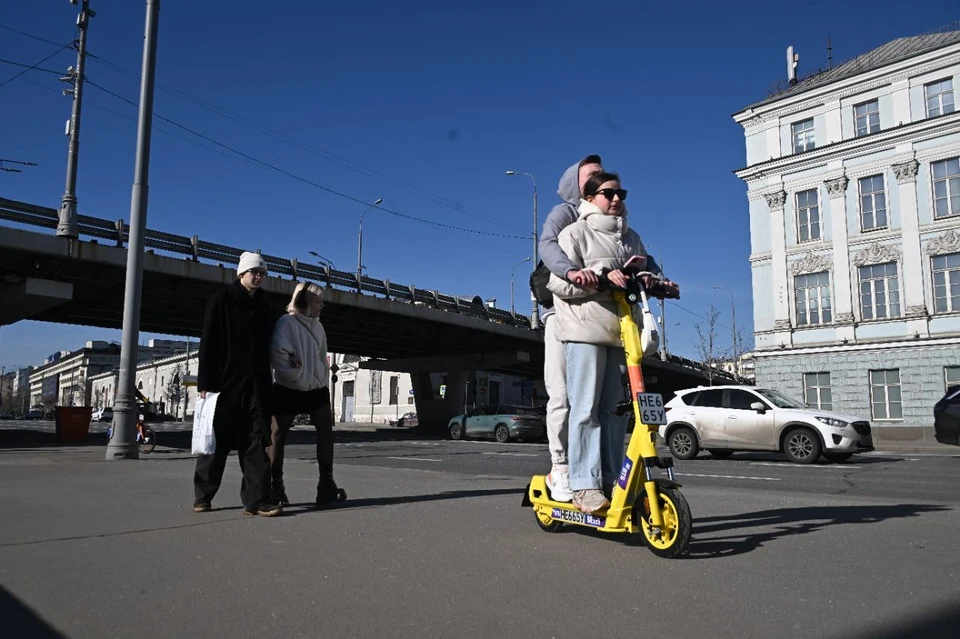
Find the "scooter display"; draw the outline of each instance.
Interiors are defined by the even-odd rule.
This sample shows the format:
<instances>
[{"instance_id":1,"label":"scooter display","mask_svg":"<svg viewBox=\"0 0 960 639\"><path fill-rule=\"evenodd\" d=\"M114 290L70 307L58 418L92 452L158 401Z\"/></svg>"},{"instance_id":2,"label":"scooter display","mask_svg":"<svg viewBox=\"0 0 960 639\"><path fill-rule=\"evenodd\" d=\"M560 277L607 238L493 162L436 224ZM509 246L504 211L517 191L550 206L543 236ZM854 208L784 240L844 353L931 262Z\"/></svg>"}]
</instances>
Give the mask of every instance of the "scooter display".
<instances>
[{"instance_id":1,"label":"scooter display","mask_svg":"<svg viewBox=\"0 0 960 639\"><path fill-rule=\"evenodd\" d=\"M650 317L648 294L658 297L676 297L656 282L648 290L644 288L643 277L652 274L643 271L622 269L628 277L628 286L623 289L613 287L605 273L601 275L601 285L611 288L617 306L622 340L625 349L631 404L635 425L617 481L613 488L609 506L592 513L581 512L570 502L558 502L551 499L544 475L534 476L527 488L521 505L533 508L537 524L545 532L555 532L568 523L606 532L640 534L648 547L655 555L666 558L675 558L687 552L692 533L692 515L689 505L675 480L672 456L659 457L655 444L658 426L667 422L663 399L659 393L646 393L641 366L643 346L632 310L639 304L645 316ZM655 477L655 468L665 472L667 477Z\"/></svg>"}]
</instances>

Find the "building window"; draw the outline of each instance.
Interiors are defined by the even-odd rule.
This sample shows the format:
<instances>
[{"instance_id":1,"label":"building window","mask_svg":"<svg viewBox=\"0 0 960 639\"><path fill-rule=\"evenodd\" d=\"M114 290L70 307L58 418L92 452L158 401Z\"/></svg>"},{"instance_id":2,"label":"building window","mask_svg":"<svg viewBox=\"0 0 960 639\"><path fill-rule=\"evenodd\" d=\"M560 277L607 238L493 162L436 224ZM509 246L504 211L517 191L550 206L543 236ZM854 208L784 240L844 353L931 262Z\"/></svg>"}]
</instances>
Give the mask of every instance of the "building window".
<instances>
[{"instance_id":1,"label":"building window","mask_svg":"<svg viewBox=\"0 0 960 639\"><path fill-rule=\"evenodd\" d=\"M932 270L934 294L934 310L938 313L943 313L960 311L960 253L932 257Z\"/></svg>"},{"instance_id":2,"label":"building window","mask_svg":"<svg viewBox=\"0 0 960 639\"><path fill-rule=\"evenodd\" d=\"M894 317L900 316L900 303L897 268L896 262L859 267L861 308L862 316L864 320Z\"/></svg>"},{"instance_id":3,"label":"building window","mask_svg":"<svg viewBox=\"0 0 960 639\"><path fill-rule=\"evenodd\" d=\"M398 405L399 385L399 377L395 376L390 377L389 398L389 405Z\"/></svg>"},{"instance_id":4,"label":"building window","mask_svg":"<svg viewBox=\"0 0 960 639\"><path fill-rule=\"evenodd\" d=\"M953 79L949 78L928 84L924 86L927 112L927 117L932 117L954 112L955 108L952 81Z\"/></svg>"},{"instance_id":5,"label":"building window","mask_svg":"<svg viewBox=\"0 0 960 639\"><path fill-rule=\"evenodd\" d=\"M812 325L830 323L832 319L832 315L829 276L828 271L810 274L795 276L796 312L798 326Z\"/></svg>"},{"instance_id":6,"label":"building window","mask_svg":"<svg viewBox=\"0 0 960 639\"><path fill-rule=\"evenodd\" d=\"M960 385L960 366L948 366L944 367L945 389L949 389L950 387Z\"/></svg>"},{"instance_id":7,"label":"building window","mask_svg":"<svg viewBox=\"0 0 960 639\"><path fill-rule=\"evenodd\" d=\"M857 137L880 131L880 126L878 104L878 100L875 100L854 106L856 136Z\"/></svg>"},{"instance_id":8,"label":"building window","mask_svg":"<svg viewBox=\"0 0 960 639\"><path fill-rule=\"evenodd\" d=\"M811 189L797 193L797 207L798 241L805 242L819 240L821 236L820 218L818 202L818 193L817 189Z\"/></svg>"},{"instance_id":9,"label":"building window","mask_svg":"<svg viewBox=\"0 0 960 639\"><path fill-rule=\"evenodd\" d=\"M832 410L832 397L830 385L830 373L826 372L821 372L817 373L806 373L803 375L804 393L804 398L808 407L825 410Z\"/></svg>"},{"instance_id":10,"label":"building window","mask_svg":"<svg viewBox=\"0 0 960 639\"><path fill-rule=\"evenodd\" d=\"M900 377L898 369L889 369L887 370L873 370L869 371L872 414L874 420L901 420L903 416L902 411Z\"/></svg>"},{"instance_id":11,"label":"building window","mask_svg":"<svg viewBox=\"0 0 960 639\"><path fill-rule=\"evenodd\" d=\"M861 178L859 182L862 230L866 231L887 228L887 216L884 179L883 174Z\"/></svg>"},{"instance_id":12,"label":"building window","mask_svg":"<svg viewBox=\"0 0 960 639\"><path fill-rule=\"evenodd\" d=\"M815 148L814 133L814 121L813 118L799 122L791 124L794 153L801 153Z\"/></svg>"},{"instance_id":13,"label":"building window","mask_svg":"<svg viewBox=\"0 0 960 639\"><path fill-rule=\"evenodd\" d=\"M960 215L960 157L932 163L933 182L935 206L935 218L942 218L956 215Z\"/></svg>"}]
</instances>

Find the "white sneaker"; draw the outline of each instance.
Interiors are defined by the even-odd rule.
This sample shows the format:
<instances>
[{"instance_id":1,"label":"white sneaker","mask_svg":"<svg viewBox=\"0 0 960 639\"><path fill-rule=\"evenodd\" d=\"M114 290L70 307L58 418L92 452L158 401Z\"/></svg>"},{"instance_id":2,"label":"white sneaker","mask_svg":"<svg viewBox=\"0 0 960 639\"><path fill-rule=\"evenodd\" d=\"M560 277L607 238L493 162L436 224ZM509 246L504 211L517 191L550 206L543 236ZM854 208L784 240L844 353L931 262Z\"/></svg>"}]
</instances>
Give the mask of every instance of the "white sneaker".
<instances>
[{"instance_id":1,"label":"white sneaker","mask_svg":"<svg viewBox=\"0 0 960 639\"><path fill-rule=\"evenodd\" d=\"M546 477L546 484L550 493L552 500L559 502L569 502L573 499L573 494L570 488L568 470L563 467L555 467Z\"/></svg>"}]
</instances>

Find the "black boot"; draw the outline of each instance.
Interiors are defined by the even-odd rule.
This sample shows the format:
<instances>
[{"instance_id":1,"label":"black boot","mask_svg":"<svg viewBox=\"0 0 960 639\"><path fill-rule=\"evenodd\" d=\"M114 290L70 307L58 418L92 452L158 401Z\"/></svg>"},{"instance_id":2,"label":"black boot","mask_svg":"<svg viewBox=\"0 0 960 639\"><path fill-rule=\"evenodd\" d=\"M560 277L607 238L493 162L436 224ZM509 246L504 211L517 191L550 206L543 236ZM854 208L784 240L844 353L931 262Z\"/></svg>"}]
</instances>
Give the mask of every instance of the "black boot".
<instances>
[{"instance_id":1,"label":"black boot","mask_svg":"<svg viewBox=\"0 0 960 639\"><path fill-rule=\"evenodd\" d=\"M332 503L346 500L347 496L344 490L338 487L333 478L332 465L321 465L319 470L320 476L317 487L316 505L323 506Z\"/></svg>"},{"instance_id":2,"label":"black boot","mask_svg":"<svg viewBox=\"0 0 960 639\"><path fill-rule=\"evenodd\" d=\"M282 477L274 478L272 480L272 487L271 500L272 502L281 506L288 506L290 502L285 491L284 481Z\"/></svg>"}]
</instances>

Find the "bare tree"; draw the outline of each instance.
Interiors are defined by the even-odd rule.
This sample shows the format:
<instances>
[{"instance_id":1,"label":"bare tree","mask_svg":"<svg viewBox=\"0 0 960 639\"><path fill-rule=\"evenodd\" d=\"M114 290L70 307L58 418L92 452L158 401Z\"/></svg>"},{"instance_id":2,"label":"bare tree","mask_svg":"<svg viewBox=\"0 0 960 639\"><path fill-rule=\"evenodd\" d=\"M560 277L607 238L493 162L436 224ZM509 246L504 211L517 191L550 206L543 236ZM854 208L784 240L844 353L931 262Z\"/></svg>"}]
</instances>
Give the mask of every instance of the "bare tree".
<instances>
[{"instance_id":1,"label":"bare tree","mask_svg":"<svg viewBox=\"0 0 960 639\"><path fill-rule=\"evenodd\" d=\"M694 345L698 356L706 368L705 373L708 379L711 386L714 378L718 372L717 364L726 357L726 351L720 348L717 332L719 318L721 314L714 306L710 305L706 319L706 325L699 323L694 324L698 340Z\"/></svg>"}]
</instances>

